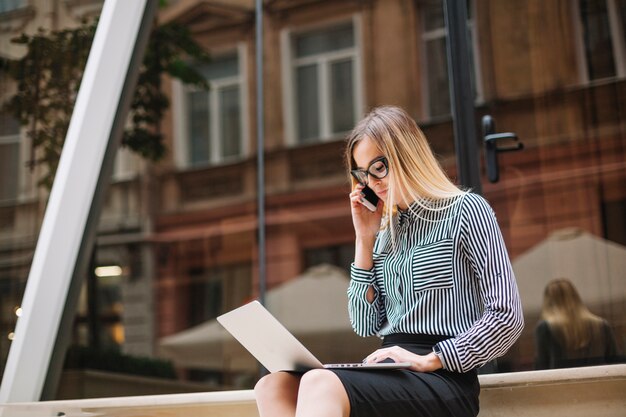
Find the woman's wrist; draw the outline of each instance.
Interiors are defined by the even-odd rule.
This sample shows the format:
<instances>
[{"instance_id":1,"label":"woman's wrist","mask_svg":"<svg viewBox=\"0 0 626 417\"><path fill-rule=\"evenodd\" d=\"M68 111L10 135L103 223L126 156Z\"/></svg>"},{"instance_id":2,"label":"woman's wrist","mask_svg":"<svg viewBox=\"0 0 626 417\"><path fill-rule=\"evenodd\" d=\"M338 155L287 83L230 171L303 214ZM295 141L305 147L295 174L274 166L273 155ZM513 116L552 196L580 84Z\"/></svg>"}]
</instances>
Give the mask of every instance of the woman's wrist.
<instances>
[{"instance_id":1,"label":"woman's wrist","mask_svg":"<svg viewBox=\"0 0 626 417\"><path fill-rule=\"evenodd\" d=\"M375 238L371 239L357 236L355 244L355 266L362 269L369 270L373 267L373 250Z\"/></svg>"},{"instance_id":2,"label":"woman's wrist","mask_svg":"<svg viewBox=\"0 0 626 417\"><path fill-rule=\"evenodd\" d=\"M356 244L357 248L369 249L373 250L374 245L376 237L375 235L369 236L356 235Z\"/></svg>"},{"instance_id":3,"label":"woman's wrist","mask_svg":"<svg viewBox=\"0 0 626 417\"><path fill-rule=\"evenodd\" d=\"M439 369L443 368L442 364L438 356L433 352L426 355L415 355L416 359L412 362L413 364L412 369L419 372L433 372Z\"/></svg>"},{"instance_id":4,"label":"woman's wrist","mask_svg":"<svg viewBox=\"0 0 626 417\"><path fill-rule=\"evenodd\" d=\"M437 370L443 368L443 364L440 358L435 352L430 352L426 357L428 363L428 367L432 370Z\"/></svg>"}]
</instances>

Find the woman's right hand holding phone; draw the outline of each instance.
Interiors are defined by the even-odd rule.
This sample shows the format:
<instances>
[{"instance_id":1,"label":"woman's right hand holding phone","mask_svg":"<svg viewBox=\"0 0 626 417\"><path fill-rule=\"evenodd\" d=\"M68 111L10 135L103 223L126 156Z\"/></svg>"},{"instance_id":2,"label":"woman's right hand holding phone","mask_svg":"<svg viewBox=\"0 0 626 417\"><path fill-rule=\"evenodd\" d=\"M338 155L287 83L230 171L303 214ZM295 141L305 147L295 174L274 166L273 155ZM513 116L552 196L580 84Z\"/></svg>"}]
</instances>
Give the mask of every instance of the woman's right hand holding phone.
<instances>
[{"instance_id":1,"label":"woman's right hand holding phone","mask_svg":"<svg viewBox=\"0 0 626 417\"><path fill-rule=\"evenodd\" d=\"M362 192L364 187L362 184L357 184L356 186L350 194L351 208L351 213L357 241L362 239L373 242L378 231L379 231L383 212L383 204L382 200L379 200L375 212L373 212L366 207L361 203L363 196Z\"/></svg>"},{"instance_id":2,"label":"woman's right hand holding phone","mask_svg":"<svg viewBox=\"0 0 626 417\"><path fill-rule=\"evenodd\" d=\"M380 227L383 211L383 201L379 200L374 213L360 202L363 197L362 193L364 186L358 183L350 194L351 212L356 236L355 247L355 258L354 263L356 267L363 269L370 270L373 266L373 252L375 239ZM371 285L366 294L367 301L371 303L375 298L375 293L374 289Z\"/></svg>"}]
</instances>

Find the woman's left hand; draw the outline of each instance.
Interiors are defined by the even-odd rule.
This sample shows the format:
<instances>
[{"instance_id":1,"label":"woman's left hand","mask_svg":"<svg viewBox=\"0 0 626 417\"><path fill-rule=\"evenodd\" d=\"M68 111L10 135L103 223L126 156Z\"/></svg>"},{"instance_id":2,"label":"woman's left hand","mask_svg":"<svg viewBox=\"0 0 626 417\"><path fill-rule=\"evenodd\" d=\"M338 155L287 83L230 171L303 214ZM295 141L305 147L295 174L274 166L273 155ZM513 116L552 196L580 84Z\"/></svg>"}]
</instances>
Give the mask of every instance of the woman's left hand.
<instances>
[{"instance_id":1,"label":"woman's left hand","mask_svg":"<svg viewBox=\"0 0 626 417\"><path fill-rule=\"evenodd\" d=\"M438 356L433 352L426 355L418 355L411 352L398 346L394 346L392 347L379 349L374 352L365 358L364 363L373 363L382 362L389 358L395 362L408 362L412 364L410 368L411 370L419 372L430 372L443 368L442 364Z\"/></svg>"}]
</instances>

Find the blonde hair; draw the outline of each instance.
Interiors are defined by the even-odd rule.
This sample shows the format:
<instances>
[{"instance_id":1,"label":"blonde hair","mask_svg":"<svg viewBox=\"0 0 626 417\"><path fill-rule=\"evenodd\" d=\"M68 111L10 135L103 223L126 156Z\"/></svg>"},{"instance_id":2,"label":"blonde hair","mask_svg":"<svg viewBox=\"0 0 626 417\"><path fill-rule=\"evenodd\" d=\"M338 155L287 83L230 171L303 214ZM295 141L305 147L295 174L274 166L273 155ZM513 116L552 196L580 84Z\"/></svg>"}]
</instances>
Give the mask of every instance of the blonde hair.
<instances>
[{"instance_id":1,"label":"blonde hair","mask_svg":"<svg viewBox=\"0 0 626 417\"><path fill-rule=\"evenodd\" d=\"M347 138L347 145L345 155L346 164L349 170L356 168L356 163L353 157L353 151L357 144L367 137L374 142L387 159L389 167L389 180L388 195L390 200L383 210L389 222L395 212L395 206L400 202L415 202L419 207L430 210L442 210L448 207L435 206L434 203L466 193L452 183L441 167L434 155L425 136L416 123L403 109L395 106L382 106L373 109L357 124ZM351 178L353 188L356 184L356 180Z\"/></svg>"},{"instance_id":2,"label":"blonde hair","mask_svg":"<svg viewBox=\"0 0 626 417\"><path fill-rule=\"evenodd\" d=\"M542 311L542 317L548 324L563 348L570 351L586 347L601 331L604 320L589 311L582 301L579 294L573 284L565 278L559 278L549 282L544 291Z\"/></svg>"}]
</instances>

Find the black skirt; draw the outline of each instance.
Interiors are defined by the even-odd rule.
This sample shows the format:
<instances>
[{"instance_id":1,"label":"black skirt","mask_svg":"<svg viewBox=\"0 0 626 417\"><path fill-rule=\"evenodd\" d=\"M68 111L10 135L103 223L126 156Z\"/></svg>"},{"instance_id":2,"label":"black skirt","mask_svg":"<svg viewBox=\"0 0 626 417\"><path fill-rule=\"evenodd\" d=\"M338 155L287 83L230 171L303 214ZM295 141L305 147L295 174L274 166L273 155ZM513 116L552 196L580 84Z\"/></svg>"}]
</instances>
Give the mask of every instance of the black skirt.
<instances>
[{"instance_id":1,"label":"black skirt","mask_svg":"<svg viewBox=\"0 0 626 417\"><path fill-rule=\"evenodd\" d=\"M350 401L351 417L449 417L475 417L479 410L479 395L480 389L476 371L461 373L447 371L442 369L428 373L416 372L408 370L371 370L333 369L345 388ZM406 334L393 334L384 338L382 347L399 346L419 355L425 355L432 352L432 347L437 343L448 338L439 336Z\"/></svg>"}]
</instances>

